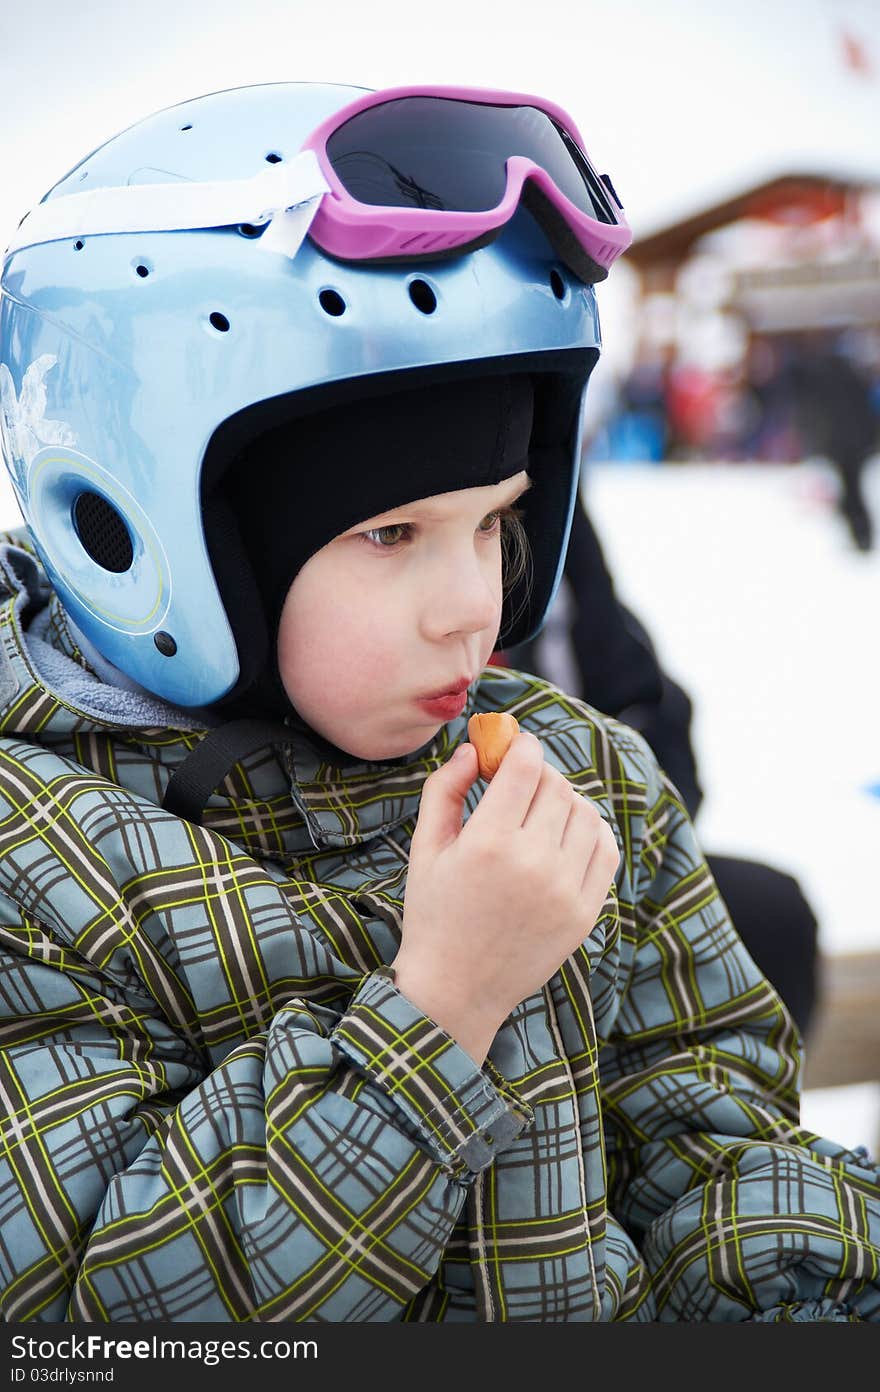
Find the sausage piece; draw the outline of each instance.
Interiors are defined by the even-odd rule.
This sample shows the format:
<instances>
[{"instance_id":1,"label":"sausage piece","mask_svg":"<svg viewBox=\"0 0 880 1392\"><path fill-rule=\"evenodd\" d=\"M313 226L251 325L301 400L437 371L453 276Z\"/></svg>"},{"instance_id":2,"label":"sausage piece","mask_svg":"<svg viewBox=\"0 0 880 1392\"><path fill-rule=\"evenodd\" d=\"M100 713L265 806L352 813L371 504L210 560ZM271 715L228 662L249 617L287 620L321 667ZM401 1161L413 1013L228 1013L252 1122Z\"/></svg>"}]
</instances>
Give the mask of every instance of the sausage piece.
<instances>
[{"instance_id":1,"label":"sausage piece","mask_svg":"<svg viewBox=\"0 0 880 1392\"><path fill-rule=\"evenodd\" d=\"M519 724L515 717L507 713L494 712L473 714L468 721L468 735L470 742L474 744L478 756L480 777L488 782L494 776L512 741L519 731Z\"/></svg>"}]
</instances>

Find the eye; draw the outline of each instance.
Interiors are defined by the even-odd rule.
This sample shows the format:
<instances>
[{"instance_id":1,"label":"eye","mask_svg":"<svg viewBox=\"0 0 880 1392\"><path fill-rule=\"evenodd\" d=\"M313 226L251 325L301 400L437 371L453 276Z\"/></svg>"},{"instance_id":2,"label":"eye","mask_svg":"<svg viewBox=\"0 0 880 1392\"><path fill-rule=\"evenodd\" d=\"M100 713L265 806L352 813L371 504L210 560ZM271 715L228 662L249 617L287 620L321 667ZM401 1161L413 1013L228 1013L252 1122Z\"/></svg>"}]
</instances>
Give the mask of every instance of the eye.
<instances>
[{"instance_id":1,"label":"eye","mask_svg":"<svg viewBox=\"0 0 880 1392\"><path fill-rule=\"evenodd\" d=\"M479 525L479 531L485 535L491 535L500 525L500 521L504 510L500 509L490 513L484 517Z\"/></svg>"},{"instance_id":2,"label":"eye","mask_svg":"<svg viewBox=\"0 0 880 1392\"><path fill-rule=\"evenodd\" d=\"M381 549L390 549L399 543L408 534L410 524L402 523L398 524L392 524L368 530L361 534L368 543Z\"/></svg>"}]
</instances>

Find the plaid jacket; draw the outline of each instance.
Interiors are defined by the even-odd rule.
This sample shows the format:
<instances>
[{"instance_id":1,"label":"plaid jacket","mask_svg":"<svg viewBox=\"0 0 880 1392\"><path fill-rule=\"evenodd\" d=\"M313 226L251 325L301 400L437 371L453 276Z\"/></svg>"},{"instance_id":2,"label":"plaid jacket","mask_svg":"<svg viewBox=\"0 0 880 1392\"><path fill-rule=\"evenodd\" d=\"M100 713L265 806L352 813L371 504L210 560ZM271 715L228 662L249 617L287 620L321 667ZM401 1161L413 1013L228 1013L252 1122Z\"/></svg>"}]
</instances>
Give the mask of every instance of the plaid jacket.
<instances>
[{"instance_id":1,"label":"plaid jacket","mask_svg":"<svg viewBox=\"0 0 880 1392\"><path fill-rule=\"evenodd\" d=\"M327 768L304 740L237 765L195 826L160 808L170 774L201 735L182 711L158 722L95 716L82 691L98 691L54 598L24 549L0 550L0 1000L0 1309L9 1321L339 1321L880 1320L880 1175L867 1157L797 1129L799 1042L791 1020L733 932L679 798L639 736L543 681L491 666L474 685L469 709L406 765ZM596 929L540 992L524 1000L500 1029L483 1069L375 970L396 954L409 847L425 777L451 754L473 709L507 709L542 739L547 756L610 821L622 850L619 870ZM36 622L52 656L53 689L38 675Z\"/></svg>"}]
</instances>

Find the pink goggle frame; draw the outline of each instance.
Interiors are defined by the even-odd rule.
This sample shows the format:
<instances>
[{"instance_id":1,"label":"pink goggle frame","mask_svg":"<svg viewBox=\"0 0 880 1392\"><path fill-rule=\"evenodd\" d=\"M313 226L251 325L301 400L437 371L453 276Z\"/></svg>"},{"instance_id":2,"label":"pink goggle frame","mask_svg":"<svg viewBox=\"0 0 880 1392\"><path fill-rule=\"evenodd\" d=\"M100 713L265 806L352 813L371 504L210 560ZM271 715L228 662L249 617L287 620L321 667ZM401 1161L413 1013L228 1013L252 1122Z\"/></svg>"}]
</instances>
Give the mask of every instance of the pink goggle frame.
<instances>
[{"instance_id":1,"label":"pink goggle frame","mask_svg":"<svg viewBox=\"0 0 880 1392\"><path fill-rule=\"evenodd\" d=\"M574 120L560 106L531 95L480 88L432 86L404 87L377 90L353 101L318 126L302 146L313 151L331 191L323 199L309 229L309 237L329 255L348 261L422 261L462 253L491 241L523 202L542 224L561 259L587 283L604 279L612 263L632 242L632 233L610 180L595 173ZM328 155L327 142L353 118L378 107L407 99L424 97L491 107L531 108L545 115L558 129L561 157L567 159L582 182L589 201L605 214L602 219L580 209L562 190L556 180L535 159L514 153L505 157L506 181L502 198L492 208L475 211L456 211L449 208L400 206L362 202L345 187ZM578 148L575 156L569 148L572 143ZM401 105L402 120L407 109Z\"/></svg>"}]
</instances>

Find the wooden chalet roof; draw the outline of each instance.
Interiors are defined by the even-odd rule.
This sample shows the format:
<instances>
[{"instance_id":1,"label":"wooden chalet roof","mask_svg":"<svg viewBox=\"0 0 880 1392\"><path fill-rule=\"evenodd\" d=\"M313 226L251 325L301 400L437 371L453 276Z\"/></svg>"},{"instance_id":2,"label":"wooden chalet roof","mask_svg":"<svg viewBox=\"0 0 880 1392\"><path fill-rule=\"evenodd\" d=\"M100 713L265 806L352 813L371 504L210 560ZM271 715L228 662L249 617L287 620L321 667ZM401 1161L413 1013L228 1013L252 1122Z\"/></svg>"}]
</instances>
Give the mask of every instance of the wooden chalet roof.
<instances>
[{"instance_id":1,"label":"wooden chalet roof","mask_svg":"<svg viewBox=\"0 0 880 1392\"><path fill-rule=\"evenodd\" d=\"M707 234L742 219L756 217L796 223L800 214L801 218L824 216L843 212L847 197L857 191L875 186L880 180L855 179L825 174L787 173L775 177L643 237L637 236L626 254L626 262L639 271L649 271L664 265L679 264L686 259L695 243Z\"/></svg>"}]
</instances>

